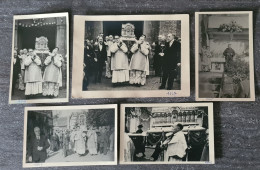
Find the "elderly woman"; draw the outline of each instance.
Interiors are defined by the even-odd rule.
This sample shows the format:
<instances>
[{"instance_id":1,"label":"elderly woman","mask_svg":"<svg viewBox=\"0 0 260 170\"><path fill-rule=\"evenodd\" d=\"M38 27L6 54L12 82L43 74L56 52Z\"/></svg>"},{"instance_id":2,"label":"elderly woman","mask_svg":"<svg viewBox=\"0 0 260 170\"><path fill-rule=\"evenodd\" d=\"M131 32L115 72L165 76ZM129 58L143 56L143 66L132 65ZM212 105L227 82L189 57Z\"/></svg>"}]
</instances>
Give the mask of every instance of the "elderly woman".
<instances>
[{"instance_id":1,"label":"elderly woman","mask_svg":"<svg viewBox=\"0 0 260 170\"><path fill-rule=\"evenodd\" d=\"M25 70L25 75L24 82L26 85L25 90L25 94L27 97L31 95L36 95L42 93L42 82L41 63L41 59L36 55L32 49L29 49L28 52L29 52L27 56L26 56L24 60Z\"/></svg>"},{"instance_id":2,"label":"elderly woman","mask_svg":"<svg viewBox=\"0 0 260 170\"><path fill-rule=\"evenodd\" d=\"M143 36L141 36L137 42L132 46L131 51L133 54L130 64L130 78L129 82L130 84L145 85L146 81L146 75L149 75L149 61L148 56L150 47L149 43L145 41L145 37Z\"/></svg>"},{"instance_id":3,"label":"elderly woman","mask_svg":"<svg viewBox=\"0 0 260 170\"><path fill-rule=\"evenodd\" d=\"M63 58L61 54L58 54L59 48L57 47L55 48L54 48L52 53L50 53L48 57L47 56L44 62L44 63L46 66L45 71L43 77L44 82L43 85L43 95L46 96L53 96L57 97L59 94L59 87L63 86L62 85L62 73L61 69Z\"/></svg>"}]
</instances>

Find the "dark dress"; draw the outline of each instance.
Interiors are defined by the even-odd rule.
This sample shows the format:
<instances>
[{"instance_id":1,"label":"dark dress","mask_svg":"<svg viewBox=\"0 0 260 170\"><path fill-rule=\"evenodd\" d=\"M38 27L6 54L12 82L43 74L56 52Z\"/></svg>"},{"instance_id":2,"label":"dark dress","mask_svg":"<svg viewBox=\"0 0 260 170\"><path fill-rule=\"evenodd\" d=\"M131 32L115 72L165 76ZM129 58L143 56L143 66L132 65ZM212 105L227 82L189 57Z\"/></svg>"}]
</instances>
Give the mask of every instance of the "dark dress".
<instances>
[{"instance_id":1,"label":"dark dress","mask_svg":"<svg viewBox=\"0 0 260 170\"><path fill-rule=\"evenodd\" d=\"M224 54L226 62L225 66L225 70L227 70L227 69L230 65L230 64L233 60L234 55L235 57L235 51L231 48L226 48L224 52L223 51L223 56Z\"/></svg>"},{"instance_id":2,"label":"dark dress","mask_svg":"<svg viewBox=\"0 0 260 170\"><path fill-rule=\"evenodd\" d=\"M99 147L100 150L100 153L106 155L108 150L109 139L108 132L100 132L99 141L100 141L99 145L100 149Z\"/></svg>"},{"instance_id":3,"label":"dark dress","mask_svg":"<svg viewBox=\"0 0 260 170\"><path fill-rule=\"evenodd\" d=\"M65 134L63 137L63 151L64 157L68 156L69 152L69 148L70 138L69 134Z\"/></svg>"}]
</instances>

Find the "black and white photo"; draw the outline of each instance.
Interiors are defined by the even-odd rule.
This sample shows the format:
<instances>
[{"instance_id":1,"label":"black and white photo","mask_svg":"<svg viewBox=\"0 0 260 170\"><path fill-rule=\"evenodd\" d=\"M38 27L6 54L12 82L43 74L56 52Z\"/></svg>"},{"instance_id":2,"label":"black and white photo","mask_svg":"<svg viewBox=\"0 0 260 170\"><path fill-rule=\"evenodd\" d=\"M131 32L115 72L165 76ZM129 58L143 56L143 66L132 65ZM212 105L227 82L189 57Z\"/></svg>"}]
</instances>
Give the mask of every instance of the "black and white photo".
<instances>
[{"instance_id":1,"label":"black and white photo","mask_svg":"<svg viewBox=\"0 0 260 170\"><path fill-rule=\"evenodd\" d=\"M189 66L189 32L189 19L188 15L149 15L145 16L74 16L74 47L73 82L72 97L77 98L95 98L108 97L112 98L121 97L172 97L189 96Z\"/></svg>"},{"instance_id":2,"label":"black and white photo","mask_svg":"<svg viewBox=\"0 0 260 170\"><path fill-rule=\"evenodd\" d=\"M88 105L83 106L70 106L36 107L25 107L24 141L23 167L68 166L93 165L112 165L117 163L117 105Z\"/></svg>"},{"instance_id":3,"label":"black and white photo","mask_svg":"<svg viewBox=\"0 0 260 170\"><path fill-rule=\"evenodd\" d=\"M203 101L207 100L216 101L255 101L254 79L253 58L253 41L252 12L247 11L235 12L197 12L196 15L196 100Z\"/></svg>"},{"instance_id":4,"label":"black and white photo","mask_svg":"<svg viewBox=\"0 0 260 170\"><path fill-rule=\"evenodd\" d=\"M13 25L13 37L12 54L11 65L10 86L9 103L39 103L62 102L68 102L69 78L69 48L68 44L69 40L68 33L69 26L68 19L68 13L55 13L51 14L23 15L14 16Z\"/></svg>"},{"instance_id":5,"label":"black and white photo","mask_svg":"<svg viewBox=\"0 0 260 170\"><path fill-rule=\"evenodd\" d=\"M168 104L121 104L120 141L120 163L123 164L215 164L214 150L213 109L213 103L170 103Z\"/></svg>"}]
</instances>

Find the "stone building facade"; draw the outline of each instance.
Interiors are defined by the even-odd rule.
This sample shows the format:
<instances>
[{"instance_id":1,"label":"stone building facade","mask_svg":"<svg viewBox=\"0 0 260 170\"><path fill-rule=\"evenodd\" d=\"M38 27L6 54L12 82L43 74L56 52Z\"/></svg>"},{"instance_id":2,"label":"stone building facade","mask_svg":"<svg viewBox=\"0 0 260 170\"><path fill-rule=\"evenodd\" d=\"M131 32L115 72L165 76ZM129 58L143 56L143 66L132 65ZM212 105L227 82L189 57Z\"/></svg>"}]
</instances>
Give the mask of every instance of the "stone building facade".
<instances>
[{"instance_id":1,"label":"stone building facade","mask_svg":"<svg viewBox=\"0 0 260 170\"><path fill-rule=\"evenodd\" d=\"M147 38L146 38L149 43L151 44L154 42L158 41L158 35L163 35L167 36L168 33L172 33L176 35L179 38L181 38L181 21L175 20L177 21L105 21L107 22L99 21L86 21L85 26L85 39L88 39L95 40L100 33L104 33L104 36L113 35L117 35L121 36L121 32L122 24L129 23L134 25L135 27L135 34L138 39L142 34L145 34ZM112 23L107 23L110 22Z\"/></svg>"}]
</instances>

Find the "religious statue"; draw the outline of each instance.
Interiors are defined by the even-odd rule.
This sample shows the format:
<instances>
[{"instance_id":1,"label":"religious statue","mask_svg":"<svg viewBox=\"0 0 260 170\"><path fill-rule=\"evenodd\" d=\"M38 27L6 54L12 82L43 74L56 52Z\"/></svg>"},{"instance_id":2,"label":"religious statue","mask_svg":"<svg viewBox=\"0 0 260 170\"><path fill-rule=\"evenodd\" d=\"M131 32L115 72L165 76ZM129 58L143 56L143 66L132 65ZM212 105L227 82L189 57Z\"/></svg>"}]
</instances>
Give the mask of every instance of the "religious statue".
<instances>
[{"instance_id":1,"label":"religious statue","mask_svg":"<svg viewBox=\"0 0 260 170\"><path fill-rule=\"evenodd\" d=\"M134 34L135 26L132 24L128 23L126 24L122 24L121 38L122 40L126 45L128 49L132 49L131 48L135 42L136 41L135 32ZM128 50L128 55L129 59L131 54L130 51L131 50Z\"/></svg>"},{"instance_id":2,"label":"religious statue","mask_svg":"<svg viewBox=\"0 0 260 170\"><path fill-rule=\"evenodd\" d=\"M122 24L122 28L121 35L122 37L131 38L135 38L135 36L134 32L135 28L133 24L128 23L126 24Z\"/></svg>"},{"instance_id":3,"label":"religious statue","mask_svg":"<svg viewBox=\"0 0 260 170\"><path fill-rule=\"evenodd\" d=\"M50 50L49 52L48 41L47 37L42 36L40 37L36 37L35 44L35 51L36 55L40 57L41 61L41 63L45 63L44 62L46 58L49 54ZM46 67L42 67L42 72L45 68Z\"/></svg>"},{"instance_id":4,"label":"religious statue","mask_svg":"<svg viewBox=\"0 0 260 170\"><path fill-rule=\"evenodd\" d=\"M35 49L35 50L45 52L49 52L48 43L48 39L46 37L42 36L38 38L36 36Z\"/></svg>"}]
</instances>

